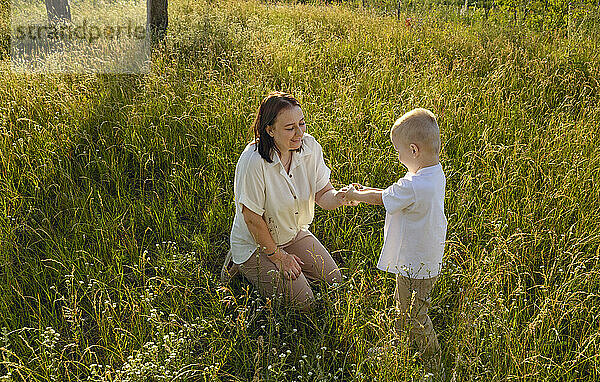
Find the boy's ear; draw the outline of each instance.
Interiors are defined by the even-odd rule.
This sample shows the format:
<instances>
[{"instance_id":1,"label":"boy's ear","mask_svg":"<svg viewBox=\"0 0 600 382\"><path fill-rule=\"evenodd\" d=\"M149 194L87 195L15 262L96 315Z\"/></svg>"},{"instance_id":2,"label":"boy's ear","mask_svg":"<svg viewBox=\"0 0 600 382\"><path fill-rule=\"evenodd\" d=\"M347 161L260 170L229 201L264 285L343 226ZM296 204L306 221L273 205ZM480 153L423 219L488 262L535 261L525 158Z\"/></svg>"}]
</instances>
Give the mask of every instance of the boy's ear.
<instances>
[{"instance_id":1,"label":"boy's ear","mask_svg":"<svg viewBox=\"0 0 600 382\"><path fill-rule=\"evenodd\" d=\"M420 152L419 148L416 144L412 143L411 142L410 147L411 151L414 157L417 158L415 157L419 156Z\"/></svg>"}]
</instances>

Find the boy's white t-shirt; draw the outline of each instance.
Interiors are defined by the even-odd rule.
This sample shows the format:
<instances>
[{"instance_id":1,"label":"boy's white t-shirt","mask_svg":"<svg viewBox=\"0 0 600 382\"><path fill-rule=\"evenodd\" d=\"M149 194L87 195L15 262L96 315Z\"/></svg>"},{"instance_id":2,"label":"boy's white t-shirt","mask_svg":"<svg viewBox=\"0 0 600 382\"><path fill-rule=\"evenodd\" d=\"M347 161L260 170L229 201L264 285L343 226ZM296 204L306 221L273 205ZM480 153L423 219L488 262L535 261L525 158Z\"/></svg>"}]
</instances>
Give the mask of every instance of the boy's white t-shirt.
<instances>
[{"instance_id":1,"label":"boy's white t-shirt","mask_svg":"<svg viewBox=\"0 0 600 382\"><path fill-rule=\"evenodd\" d=\"M447 228L447 220L444 214L444 199L446 179L441 164L422 168L415 173L407 172L405 176L383 191L382 198L386 213L384 232L384 242L377 267L382 270L394 273L399 273L410 278L430 278L438 275L441 267Z\"/></svg>"}]
</instances>

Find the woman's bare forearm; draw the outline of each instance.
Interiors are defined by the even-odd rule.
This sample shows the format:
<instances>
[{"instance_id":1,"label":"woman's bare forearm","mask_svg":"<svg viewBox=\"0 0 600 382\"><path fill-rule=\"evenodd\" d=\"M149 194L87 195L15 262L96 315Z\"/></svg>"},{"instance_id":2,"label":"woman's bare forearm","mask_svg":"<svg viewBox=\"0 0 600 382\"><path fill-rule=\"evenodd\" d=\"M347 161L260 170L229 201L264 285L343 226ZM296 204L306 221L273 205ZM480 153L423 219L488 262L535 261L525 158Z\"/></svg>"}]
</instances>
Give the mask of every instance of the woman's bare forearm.
<instances>
[{"instance_id":1,"label":"woman's bare forearm","mask_svg":"<svg viewBox=\"0 0 600 382\"><path fill-rule=\"evenodd\" d=\"M315 198L316 203L324 210L332 210L337 208L345 204L343 197L343 193L336 191L330 181L328 184L316 193Z\"/></svg>"},{"instance_id":2,"label":"woman's bare forearm","mask_svg":"<svg viewBox=\"0 0 600 382\"><path fill-rule=\"evenodd\" d=\"M260 251L268 255L269 260L273 262L286 276L295 280L301 272L301 268L299 264L303 264L302 260L296 256L288 254L285 250L279 248L273 239L269 231L266 223L263 217L243 206L242 211L243 216L249 231L258 245Z\"/></svg>"},{"instance_id":3,"label":"woman's bare forearm","mask_svg":"<svg viewBox=\"0 0 600 382\"><path fill-rule=\"evenodd\" d=\"M262 252L269 254L275 252L277 248L277 246L270 233L264 219L259 215L248 209L247 207L243 206L242 209L242 213L248 229Z\"/></svg>"},{"instance_id":4,"label":"woman's bare forearm","mask_svg":"<svg viewBox=\"0 0 600 382\"><path fill-rule=\"evenodd\" d=\"M332 210L341 206L342 202L341 198L337 197L337 191L334 189L330 189L321 195L320 199L317 203L322 209L327 210Z\"/></svg>"}]
</instances>

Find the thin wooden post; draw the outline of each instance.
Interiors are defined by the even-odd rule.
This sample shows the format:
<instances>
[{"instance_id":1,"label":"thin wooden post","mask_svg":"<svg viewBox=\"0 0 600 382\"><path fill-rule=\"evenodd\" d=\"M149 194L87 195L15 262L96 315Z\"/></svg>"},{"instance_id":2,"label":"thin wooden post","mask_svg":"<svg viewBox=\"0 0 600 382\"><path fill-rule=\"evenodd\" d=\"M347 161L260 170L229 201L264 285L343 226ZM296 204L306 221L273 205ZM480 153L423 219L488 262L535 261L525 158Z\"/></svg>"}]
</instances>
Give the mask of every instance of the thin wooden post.
<instances>
[{"instance_id":1,"label":"thin wooden post","mask_svg":"<svg viewBox=\"0 0 600 382\"><path fill-rule=\"evenodd\" d=\"M571 1L569 1L568 8L567 21L567 25L568 41L572 40L571 39L572 33L571 12ZM570 48L570 43L569 46Z\"/></svg>"}]
</instances>

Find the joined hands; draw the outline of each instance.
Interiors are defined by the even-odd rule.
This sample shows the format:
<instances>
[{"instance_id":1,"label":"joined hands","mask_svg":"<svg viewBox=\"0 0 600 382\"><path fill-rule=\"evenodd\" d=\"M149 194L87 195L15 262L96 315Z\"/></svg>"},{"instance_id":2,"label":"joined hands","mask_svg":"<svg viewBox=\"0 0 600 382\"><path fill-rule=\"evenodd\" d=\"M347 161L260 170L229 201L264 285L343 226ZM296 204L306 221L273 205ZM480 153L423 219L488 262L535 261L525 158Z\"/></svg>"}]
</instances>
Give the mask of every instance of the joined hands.
<instances>
[{"instance_id":1,"label":"joined hands","mask_svg":"<svg viewBox=\"0 0 600 382\"><path fill-rule=\"evenodd\" d=\"M340 204L348 206L356 206L361 202L356 199L356 190L366 189L361 184L357 183L351 183L351 184L343 187L337 191L336 197L340 199Z\"/></svg>"}]
</instances>

